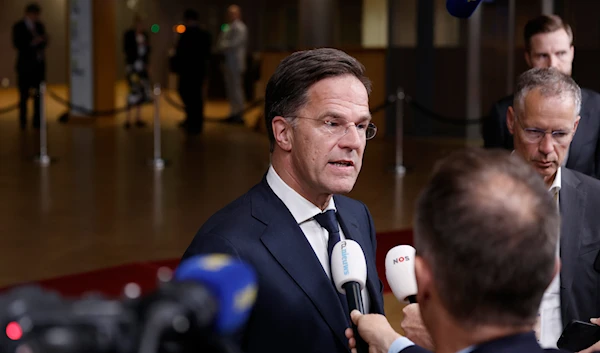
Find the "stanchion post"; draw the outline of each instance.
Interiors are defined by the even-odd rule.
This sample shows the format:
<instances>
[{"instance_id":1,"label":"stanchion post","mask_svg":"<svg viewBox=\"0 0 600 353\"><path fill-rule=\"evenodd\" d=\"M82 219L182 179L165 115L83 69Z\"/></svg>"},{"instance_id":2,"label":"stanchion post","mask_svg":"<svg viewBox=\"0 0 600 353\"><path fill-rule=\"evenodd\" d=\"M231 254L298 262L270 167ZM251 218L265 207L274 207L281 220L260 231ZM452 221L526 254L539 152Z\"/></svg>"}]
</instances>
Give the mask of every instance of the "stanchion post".
<instances>
[{"instance_id":1,"label":"stanchion post","mask_svg":"<svg viewBox=\"0 0 600 353\"><path fill-rule=\"evenodd\" d=\"M46 82L41 82L38 89L40 112L39 111L40 117L40 126L39 130L40 142L40 151L39 156L36 157L36 162L43 166L47 166L51 164L51 159L47 152L47 135L46 112L46 106L45 102L46 94Z\"/></svg>"},{"instance_id":2,"label":"stanchion post","mask_svg":"<svg viewBox=\"0 0 600 353\"><path fill-rule=\"evenodd\" d=\"M395 139L396 143L395 150L395 166L394 170L397 175L403 175L406 173L406 169L403 164L403 121L405 93L402 87L398 87L396 93L396 133Z\"/></svg>"},{"instance_id":3,"label":"stanchion post","mask_svg":"<svg viewBox=\"0 0 600 353\"><path fill-rule=\"evenodd\" d=\"M154 157L151 162L151 165L157 170L162 170L165 166L165 162L162 158L161 153L161 136L160 113L160 107L161 87L158 83L154 85L153 93L154 99L154 123L153 121L154 129Z\"/></svg>"}]
</instances>

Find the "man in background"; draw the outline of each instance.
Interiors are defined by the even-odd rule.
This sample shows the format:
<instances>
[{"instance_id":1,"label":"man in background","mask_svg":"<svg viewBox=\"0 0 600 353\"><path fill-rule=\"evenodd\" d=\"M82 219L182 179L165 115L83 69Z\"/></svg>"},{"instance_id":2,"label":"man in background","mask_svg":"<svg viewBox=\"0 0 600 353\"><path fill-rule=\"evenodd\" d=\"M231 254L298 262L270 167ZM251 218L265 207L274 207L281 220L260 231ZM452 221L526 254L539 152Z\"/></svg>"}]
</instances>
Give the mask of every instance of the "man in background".
<instances>
[{"instance_id":1,"label":"man in background","mask_svg":"<svg viewBox=\"0 0 600 353\"><path fill-rule=\"evenodd\" d=\"M530 68L545 68L552 67L565 74L571 76L574 56L573 33L570 25L558 16L554 15L543 15L529 21L524 28L525 60ZM582 102L580 127L574 137L564 161L566 167L600 179L600 93L587 89L582 89ZM506 125L506 120L508 108L513 103L513 96L511 95L500 100L493 106L488 117L484 121L482 125L482 132L485 148L504 148L508 150L513 150L513 138Z\"/></svg>"},{"instance_id":2,"label":"man in background","mask_svg":"<svg viewBox=\"0 0 600 353\"><path fill-rule=\"evenodd\" d=\"M192 9L187 9L184 13L183 19L184 19L185 30L181 35L177 44L174 55L170 60L171 70L178 74L178 90L182 101L185 107L185 120L179 125L189 133L193 135L202 133L204 125L204 105L203 86L207 74L211 48L211 38L210 34L199 26L199 16L198 12Z\"/></svg>"},{"instance_id":3,"label":"man in background","mask_svg":"<svg viewBox=\"0 0 600 353\"><path fill-rule=\"evenodd\" d=\"M30 90L35 89L34 102L33 127L37 129L40 125L40 103L39 86L41 82L45 80L46 63L45 58L45 51L48 41L44 24L40 20L41 9L39 5L34 2L26 6L24 18L15 24L12 29L12 39L14 47L18 50L17 56L16 67L20 100L19 105L19 117L20 127L23 131L27 126L27 103L30 96Z\"/></svg>"},{"instance_id":4,"label":"man in background","mask_svg":"<svg viewBox=\"0 0 600 353\"><path fill-rule=\"evenodd\" d=\"M226 94L230 104L230 117L227 122L238 123L243 123L242 115L244 108L243 76L246 69L246 54L248 37L246 25L241 21L241 10L239 6L235 5L230 5L227 10L227 15L228 23L222 30L216 47L224 54L224 67L223 65Z\"/></svg>"}]
</instances>

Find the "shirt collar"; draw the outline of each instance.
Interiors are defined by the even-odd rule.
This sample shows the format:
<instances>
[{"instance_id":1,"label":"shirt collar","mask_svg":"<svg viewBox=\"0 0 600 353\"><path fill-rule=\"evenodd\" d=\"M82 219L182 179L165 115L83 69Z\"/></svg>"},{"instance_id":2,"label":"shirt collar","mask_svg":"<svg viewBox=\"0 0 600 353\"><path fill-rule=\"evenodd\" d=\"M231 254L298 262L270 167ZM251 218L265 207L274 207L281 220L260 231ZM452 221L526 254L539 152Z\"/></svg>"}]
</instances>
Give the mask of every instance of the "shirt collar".
<instances>
[{"instance_id":1,"label":"shirt collar","mask_svg":"<svg viewBox=\"0 0 600 353\"><path fill-rule=\"evenodd\" d=\"M561 171L562 167L559 167L557 170L554 180L549 189L549 191L550 191L554 194L559 192L561 188ZM515 154L515 150L514 149L511 153L511 155L514 155Z\"/></svg>"},{"instance_id":2,"label":"shirt collar","mask_svg":"<svg viewBox=\"0 0 600 353\"><path fill-rule=\"evenodd\" d=\"M559 167L557 170L554 180L549 189L553 194L558 194L561 188L561 171L562 167Z\"/></svg>"},{"instance_id":3,"label":"shirt collar","mask_svg":"<svg viewBox=\"0 0 600 353\"><path fill-rule=\"evenodd\" d=\"M274 169L272 165L270 165L266 178L268 184L276 195L286 206L298 224L302 223L313 218L316 215L323 212L320 208L316 206L298 193L283 181ZM335 202L333 197L331 197L328 205L325 210L336 210Z\"/></svg>"},{"instance_id":4,"label":"shirt collar","mask_svg":"<svg viewBox=\"0 0 600 353\"><path fill-rule=\"evenodd\" d=\"M474 349L475 351L476 345L472 345L472 346L467 347L457 352L458 353L469 353L473 351Z\"/></svg>"}]
</instances>

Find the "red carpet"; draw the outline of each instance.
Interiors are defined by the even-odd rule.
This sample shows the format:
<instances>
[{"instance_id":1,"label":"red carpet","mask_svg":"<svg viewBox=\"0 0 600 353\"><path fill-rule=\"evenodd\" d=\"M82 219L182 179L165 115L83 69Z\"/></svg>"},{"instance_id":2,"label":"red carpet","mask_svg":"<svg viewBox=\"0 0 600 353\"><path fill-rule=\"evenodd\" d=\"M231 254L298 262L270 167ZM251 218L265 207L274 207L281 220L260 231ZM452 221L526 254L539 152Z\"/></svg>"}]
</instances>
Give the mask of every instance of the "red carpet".
<instances>
[{"instance_id":1,"label":"red carpet","mask_svg":"<svg viewBox=\"0 0 600 353\"><path fill-rule=\"evenodd\" d=\"M124 286L131 282L137 283L141 288L143 294L152 291L158 284L157 271L160 267L165 266L171 269L175 269L180 259L133 263L115 267L44 280L36 283L49 290L54 290L67 297L78 297L85 293L92 292L100 293L110 297L118 297L122 294ZM381 233L377 235L378 246L377 253L377 267L379 275L384 284L385 292L390 291L385 278L385 256L392 247L402 244L412 245L412 229Z\"/></svg>"}]
</instances>

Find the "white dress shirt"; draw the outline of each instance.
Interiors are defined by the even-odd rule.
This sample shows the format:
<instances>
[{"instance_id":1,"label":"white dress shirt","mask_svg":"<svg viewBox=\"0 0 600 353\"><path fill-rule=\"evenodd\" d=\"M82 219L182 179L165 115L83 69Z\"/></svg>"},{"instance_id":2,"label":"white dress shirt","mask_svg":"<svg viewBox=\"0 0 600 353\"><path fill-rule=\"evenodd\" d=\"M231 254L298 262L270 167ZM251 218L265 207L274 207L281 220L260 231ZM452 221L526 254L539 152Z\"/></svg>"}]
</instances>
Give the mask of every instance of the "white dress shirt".
<instances>
[{"instance_id":1,"label":"white dress shirt","mask_svg":"<svg viewBox=\"0 0 600 353\"><path fill-rule=\"evenodd\" d=\"M313 217L318 214L330 210L337 210L332 196L325 210L322 210L299 194L284 182L271 165L270 165L266 178L268 184L275 194L286 206L300 227L310 245L322 266L325 273L331 279L331 275L329 257L327 247L329 236L328 231L319 224ZM363 302L366 312L369 312L370 304L370 299L366 287L362 291ZM342 229L338 224L340 231L340 240L346 239Z\"/></svg>"},{"instance_id":2,"label":"white dress shirt","mask_svg":"<svg viewBox=\"0 0 600 353\"><path fill-rule=\"evenodd\" d=\"M558 273L544 293L538 314L538 324L536 328L536 332L540 346L544 348L557 348L557 342L562 332L563 325L562 324L560 294L560 273ZM559 207L559 192L561 188L561 169L559 166L554 180L549 190L555 198L557 207ZM557 246L557 257L560 253L560 237Z\"/></svg>"}]
</instances>

